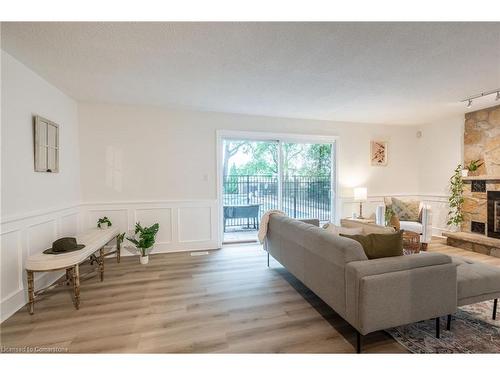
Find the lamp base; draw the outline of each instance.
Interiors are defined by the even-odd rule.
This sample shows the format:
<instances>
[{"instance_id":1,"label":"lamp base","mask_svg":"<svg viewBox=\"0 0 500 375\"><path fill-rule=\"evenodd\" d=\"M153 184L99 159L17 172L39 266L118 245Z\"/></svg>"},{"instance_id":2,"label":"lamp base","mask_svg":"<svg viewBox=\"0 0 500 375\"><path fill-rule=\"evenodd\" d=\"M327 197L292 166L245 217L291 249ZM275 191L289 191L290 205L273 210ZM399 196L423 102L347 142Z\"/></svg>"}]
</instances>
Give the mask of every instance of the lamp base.
<instances>
[{"instance_id":1,"label":"lamp base","mask_svg":"<svg viewBox=\"0 0 500 375\"><path fill-rule=\"evenodd\" d=\"M359 205L359 214L357 218L360 219L365 219L362 214L362 202L360 202Z\"/></svg>"}]
</instances>

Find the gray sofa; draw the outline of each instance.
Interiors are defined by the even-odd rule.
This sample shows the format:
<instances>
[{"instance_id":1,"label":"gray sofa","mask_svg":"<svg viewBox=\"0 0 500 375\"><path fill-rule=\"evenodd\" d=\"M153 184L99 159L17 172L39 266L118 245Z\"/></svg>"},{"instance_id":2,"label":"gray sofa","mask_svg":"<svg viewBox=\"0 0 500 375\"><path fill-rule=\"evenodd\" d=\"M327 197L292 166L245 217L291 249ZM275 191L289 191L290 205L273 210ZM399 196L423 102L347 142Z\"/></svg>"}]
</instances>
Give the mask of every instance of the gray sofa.
<instances>
[{"instance_id":1,"label":"gray sofa","mask_svg":"<svg viewBox=\"0 0 500 375\"><path fill-rule=\"evenodd\" d=\"M453 314L457 307L457 267L447 255L435 253L423 253L414 255L368 260L360 244L354 240L334 235L316 226L283 216L272 215L269 221L265 245L268 253L285 267L357 330L357 350L361 351L361 336L372 332L427 319L436 318L436 328L439 329L439 317Z\"/></svg>"}]
</instances>

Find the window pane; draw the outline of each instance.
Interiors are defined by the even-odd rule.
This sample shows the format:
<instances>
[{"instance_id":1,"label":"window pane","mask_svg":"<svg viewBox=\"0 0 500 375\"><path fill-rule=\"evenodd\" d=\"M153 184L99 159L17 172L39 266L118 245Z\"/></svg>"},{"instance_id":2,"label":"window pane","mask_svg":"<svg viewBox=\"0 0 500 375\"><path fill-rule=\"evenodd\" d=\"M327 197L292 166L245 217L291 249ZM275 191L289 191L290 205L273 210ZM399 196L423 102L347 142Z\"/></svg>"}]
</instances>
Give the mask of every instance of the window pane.
<instances>
[{"instance_id":1,"label":"window pane","mask_svg":"<svg viewBox=\"0 0 500 375\"><path fill-rule=\"evenodd\" d=\"M38 141L40 146L46 146L47 144L47 124L44 122L39 121L37 131Z\"/></svg>"},{"instance_id":2,"label":"window pane","mask_svg":"<svg viewBox=\"0 0 500 375\"><path fill-rule=\"evenodd\" d=\"M48 129L47 134L48 138L47 143L49 147L57 147L57 127L56 127L52 125L48 125L47 128Z\"/></svg>"},{"instance_id":3,"label":"window pane","mask_svg":"<svg viewBox=\"0 0 500 375\"><path fill-rule=\"evenodd\" d=\"M331 214L331 174L332 144L286 143L282 143L283 167L283 188L282 203L283 209L289 216L300 219L312 218L316 218L322 221L329 221Z\"/></svg>"},{"instance_id":4,"label":"window pane","mask_svg":"<svg viewBox=\"0 0 500 375\"><path fill-rule=\"evenodd\" d=\"M48 164L47 168L51 170L53 172L55 172L57 168L57 150L53 148L48 148Z\"/></svg>"},{"instance_id":5,"label":"window pane","mask_svg":"<svg viewBox=\"0 0 500 375\"><path fill-rule=\"evenodd\" d=\"M37 164L36 169L39 170L45 171L47 168L47 148L44 146L39 146L38 149L38 153Z\"/></svg>"}]
</instances>

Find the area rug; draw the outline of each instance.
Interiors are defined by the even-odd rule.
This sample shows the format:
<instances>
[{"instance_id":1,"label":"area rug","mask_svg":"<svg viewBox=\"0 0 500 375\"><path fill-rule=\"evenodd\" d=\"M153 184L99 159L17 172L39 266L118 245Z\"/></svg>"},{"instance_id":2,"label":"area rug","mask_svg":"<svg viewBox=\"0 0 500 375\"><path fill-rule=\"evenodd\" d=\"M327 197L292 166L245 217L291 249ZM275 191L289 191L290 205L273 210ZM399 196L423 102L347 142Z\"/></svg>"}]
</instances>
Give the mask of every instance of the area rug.
<instances>
[{"instance_id":1,"label":"area rug","mask_svg":"<svg viewBox=\"0 0 500 375\"><path fill-rule=\"evenodd\" d=\"M446 317L441 318L441 339L435 338L435 320L429 320L398 327L392 329L386 330L394 339L406 348L412 353L500 353L500 314L497 313L497 320L492 320L493 300L472 305L460 307L457 312L453 317L450 331L446 331Z\"/></svg>"}]
</instances>

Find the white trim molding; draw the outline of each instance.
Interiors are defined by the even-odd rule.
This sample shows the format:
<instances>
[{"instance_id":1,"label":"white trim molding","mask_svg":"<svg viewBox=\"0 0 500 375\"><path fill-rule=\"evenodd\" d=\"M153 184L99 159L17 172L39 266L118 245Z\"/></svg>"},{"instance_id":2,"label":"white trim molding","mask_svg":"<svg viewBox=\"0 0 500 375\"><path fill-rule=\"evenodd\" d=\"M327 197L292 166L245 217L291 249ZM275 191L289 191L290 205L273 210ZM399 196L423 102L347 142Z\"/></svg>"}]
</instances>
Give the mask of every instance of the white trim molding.
<instances>
[{"instance_id":1,"label":"white trim molding","mask_svg":"<svg viewBox=\"0 0 500 375\"><path fill-rule=\"evenodd\" d=\"M117 226L121 232L130 232L134 230L136 222L140 222L144 225L150 225L157 222L161 225L153 253L163 253L183 251L219 249L220 240L218 236L217 215L217 200L213 199L205 200L176 200L168 201L164 200L152 201L125 201L84 203L81 207L84 229L93 227L99 217L105 216L109 217L113 224ZM122 251L123 256L135 254L127 240Z\"/></svg>"}]
</instances>

